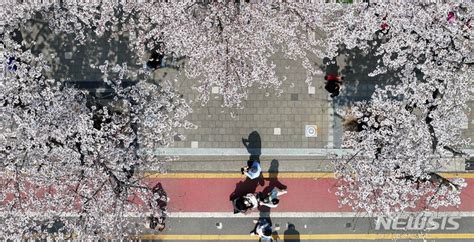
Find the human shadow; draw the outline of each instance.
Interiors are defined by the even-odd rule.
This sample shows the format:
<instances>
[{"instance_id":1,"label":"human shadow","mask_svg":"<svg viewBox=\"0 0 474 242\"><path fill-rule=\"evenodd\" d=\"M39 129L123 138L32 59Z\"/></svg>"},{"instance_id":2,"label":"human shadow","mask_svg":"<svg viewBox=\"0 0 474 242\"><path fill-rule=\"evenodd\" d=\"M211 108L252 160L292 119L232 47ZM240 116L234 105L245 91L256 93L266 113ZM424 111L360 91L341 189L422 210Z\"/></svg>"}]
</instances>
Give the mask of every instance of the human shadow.
<instances>
[{"instance_id":1,"label":"human shadow","mask_svg":"<svg viewBox=\"0 0 474 242\"><path fill-rule=\"evenodd\" d=\"M244 181L239 181L236 185L235 190L230 194L229 199L231 201L237 198L245 195L249 193L255 193L256 191L256 189L259 185L259 180L261 179L253 179L253 180L247 177Z\"/></svg>"},{"instance_id":2,"label":"human shadow","mask_svg":"<svg viewBox=\"0 0 474 242\"><path fill-rule=\"evenodd\" d=\"M268 171L269 175L269 178L267 179L269 182L268 188L270 191L275 187L279 189L287 189L287 186L281 183L278 178L279 170L279 162L277 159L273 159L271 162L270 167Z\"/></svg>"},{"instance_id":3,"label":"human shadow","mask_svg":"<svg viewBox=\"0 0 474 242\"><path fill-rule=\"evenodd\" d=\"M300 235L299 231L297 231L294 224L290 223L288 224L288 228L285 232L284 230L284 242L299 242L300 240Z\"/></svg>"},{"instance_id":4,"label":"human shadow","mask_svg":"<svg viewBox=\"0 0 474 242\"><path fill-rule=\"evenodd\" d=\"M249 134L248 139L242 138L242 142L245 147L250 155L249 160L253 160L260 161L261 149L262 148L261 143L261 138L258 132L254 131Z\"/></svg>"},{"instance_id":5,"label":"human shadow","mask_svg":"<svg viewBox=\"0 0 474 242\"><path fill-rule=\"evenodd\" d=\"M250 155L249 159L246 166L251 167L254 161L259 162L260 164L261 146L261 139L259 133L256 131L254 131L249 134L248 138L242 138L242 142L246 148ZM249 193L256 193L256 188L260 185L264 186L264 180L262 174L256 179L251 179L247 176L244 181L239 181L236 185L235 190L230 194L229 198L231 201L238 197L244 196Z\"/></svg>"},{"instance_id":6,"label":"human shadow","mask_svg":"<svg viewBox=\"0 0 474 242\"><path fill-rule=\"evenodd\" d=\"M247 150L249 154L249 158L247 162L247 167L252 167L254 161L258 162L260 164L261 149L262 147L261 142L261 138L258 132L256 131L252 131L249 135L247 139L246 138L242 138L242 142L244 146ZM264 181L263 176L261 173L260 176L256 179L261 186L265 185L264 184ZM251 183L250 180L249 183Z\"/></svg>"},{"instance_id":7,"label":"human shadow","mask_svg":"<svg viewBox=\"0 0 474 242\"><path fill-rule=\"evenodd\" d=\"M279 161L275 159L274 158L271 162L270 167L268 171L269 177L265 179L269 182L268 186L267 186L262 190L262 194L269 194L274 188L283 189L287 190L287 186L280 182L278 178L279 168ZM266 206L259 206L259 211L263 213L268 213L270 212L270 208Z\"/></svg>"}]
</instances>

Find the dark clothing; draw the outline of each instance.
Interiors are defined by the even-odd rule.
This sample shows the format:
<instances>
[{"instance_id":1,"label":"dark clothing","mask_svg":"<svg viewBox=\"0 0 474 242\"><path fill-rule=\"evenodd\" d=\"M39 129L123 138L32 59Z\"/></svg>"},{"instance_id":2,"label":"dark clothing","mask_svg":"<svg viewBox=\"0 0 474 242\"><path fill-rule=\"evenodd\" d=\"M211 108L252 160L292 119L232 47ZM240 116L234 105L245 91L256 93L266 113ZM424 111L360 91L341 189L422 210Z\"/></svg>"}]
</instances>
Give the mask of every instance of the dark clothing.
<instances>
[{"instance_id":1,"label":"dark clothing","mask_svg":"<svg viewBox=\"0 0 474 242\"><path fill-rule=\"evenodd\" d=\"M254 229L249 233L258 235L260 237L260 241L273 241L272 236L272 227L271 229L272 224L270 220L266 218L259 218L254 228Z\"/></svg>"},{"instance_id":2,"label":"dark clothing","mask_svg":"<svg viewBox=\"0 0 474 242\"><path fill-rule=\"evenodd\" d=\"M168 199L167 194L164 190L161 184L162 183L157 183L152 189L152 193L157 195L157 201L156 199L157 205L157 207L166 212Z\"/></svg>"},{"instance_id":3,"label":"dark clothing","mask_svg":"<svg viewBox=\"0 0 474 242\"><path fill-rule=\"evenodd\" d=\"M244 213L248 211L249 209L253 209L257 207L258 205L258 201L256 197L252 194L247 194L247 195L240 197L237 198L232 201L234 208L234 214L239 213Z\"/></svg>"},{"instance_id":4,"label":"dark clothing","mask_svg":"<svg viewBox=\"0 0 474 242\"><path fill-rule=\"evenodd\" d=\"M149 225L149 226L151 229L155 229L160 223L160 225L164 225L164 220L165 222L166 217L162 216L158 217L151 216L148 218L150 222Z\"/></svg>"},{"instance_id":5,"label":"dark clothing","mask_svg":"<svg viewBox=\"0 0 474 242\"><path fill-rule=\"evenodd\" d=\"M331 92L331 97L333 97L339 95L340 87L340 86L342 83L343 77L337 74L326 74L324 78L326 81L325 88L330 94Z\"/></svg>"},{"instance_id":6,"label":"dark clothing","mask_svg":"<svg viewBox=\"0 0 474 242\"><path fill-rule=\"evenodd\" d=\"M164 55L160 53L154 52L153 52L150 58L147 63L147 66L151 69L156 69L163 66L164 64L164 60L163 62L164 56Z\"/></svg>"},{"instance_id":7,"label":"dark clothing","mask_svg":"<svg viewBox=\"0 0 474 242\"><path fill-rule=\"evenodd\" d=\"M9 71L13 72L17 70L17 65L15 63L16 59L13 57L9 57L8 60L7 64L8 68Z\"/></svg>"},{"instance_id":8,"label":"dark clothing","mask_svg":"<svg viewBox=\"0 0 474 242\"><path fill-rule=\"evenodd\" d=\"M326 83L325 88L330 94L331 92L331 97L333 97L339 95L340 85L343 84L339 81L328 80Z\"/></svg>"},{"instance_id":9,"label":"dark clothing","mask_svg":"<svg viewBox=\"0 0 474 242\"><path fill-rule=\"evenodd\" d=\"M244 198L242 197L240 197L238 198L233 201L234 209L234 214L241 212L245 212L248 208L244 203Z\"/></svg>"}]
</instances>

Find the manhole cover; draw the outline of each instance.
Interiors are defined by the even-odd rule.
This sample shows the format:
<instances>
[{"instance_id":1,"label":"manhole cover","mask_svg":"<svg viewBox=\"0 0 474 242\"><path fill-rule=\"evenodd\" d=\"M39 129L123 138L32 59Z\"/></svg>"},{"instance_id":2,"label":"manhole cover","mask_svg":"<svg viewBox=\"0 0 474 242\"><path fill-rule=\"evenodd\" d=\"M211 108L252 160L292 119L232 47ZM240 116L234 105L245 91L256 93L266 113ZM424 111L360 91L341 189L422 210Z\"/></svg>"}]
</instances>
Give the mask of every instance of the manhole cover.
<instances>
[{"instance_id":1,"label":"manhole cover","mask_svg":"<svg viewBox=\"0 0 474 242\"><path fill-rule=\"evenodd\" d=\"M306 125L305 128L305 136L308 137L317 137L317 125Z\"/></svg>"}]
</instances>

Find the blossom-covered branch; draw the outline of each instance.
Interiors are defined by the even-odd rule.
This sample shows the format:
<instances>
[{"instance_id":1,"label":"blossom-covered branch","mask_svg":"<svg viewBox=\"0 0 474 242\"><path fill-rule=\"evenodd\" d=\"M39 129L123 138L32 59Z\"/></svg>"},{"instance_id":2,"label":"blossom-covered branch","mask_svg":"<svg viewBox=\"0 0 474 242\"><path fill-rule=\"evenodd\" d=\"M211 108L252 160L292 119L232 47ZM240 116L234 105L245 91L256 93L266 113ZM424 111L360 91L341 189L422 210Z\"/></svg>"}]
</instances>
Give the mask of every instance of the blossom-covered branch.
<instances>
[{"instance_id":1,"label":"blossom-covered branch","mask_svg":"<svg viewBox=\"0 0 474 242\"><path fill-rule=\"evenodd\" d=\"M114 99L108 102L96 99L87 92L44 77L48 67L42 56L35 56L29 51L24 51L7 33L2 40L2 64L6 65L7 71L0 81L0 131L0 151L2 175L0 182L0 212L2 217L1 238L21 238L49 232L63 239L73 235L77 238L103 238L108 236L121 237L137 233L146 227L129 226L134 221L123 218L129 214L144 217L151 213L161 212L155 200L161 195L153 193L152 186L138 171L147 169L160 170L164 159L153 152L155 148L172 144L178 127L190 128L194 126L185 119L192 110L168 83L151 83L143 80L125 88L121 83L121 78L127 78L126 65L111 68L103 67L104 73L110 73L106 81L114 91ZM57 227L52 233L50 227Z\"/></svg>"},{"instance_id":2,"label":"blossom-covered branch","mask_svg":"<svg viewBox=\"0 0 474 242\"><path fill-rule=\"evenodd\" d=\"M473 94L470 88L473 69L468 63L472 61L472 30L469 24L473 16L472 5L413 4L409 6L392 4L388 5L371 4L370 6L364 5L351 9L351 20L344 18L332 24L341 27L339 32L333 32L333 36L346 36L346 38L336 38L331 44L335 46L341 44L350 49L355 48L374 51L382 60L371 75L376 75L389 71L394 74L399 81L386 86L377 88L370 101L357 103L347 112L342 114L346 119L351 130L345 132L343 147L352 148L361 155L350 159L339 159L335 161L337 175L342 179L339 193L343 204L348 204L357 210L361 209L366 211L388 213L406 210L420 205L427 208L436 208L440 206L455 206L461 203L459 196L461 189L467 184L461 179L448 180L435 173L453 161L454 157L462 155L461 149L468 146L472 142L461 137L461 123L466 123L469 110L467 103ZM447 18L453 14L458 17L453 21ZM369 44L378 43L375 47Z\"/></svg>"}]
</instances>

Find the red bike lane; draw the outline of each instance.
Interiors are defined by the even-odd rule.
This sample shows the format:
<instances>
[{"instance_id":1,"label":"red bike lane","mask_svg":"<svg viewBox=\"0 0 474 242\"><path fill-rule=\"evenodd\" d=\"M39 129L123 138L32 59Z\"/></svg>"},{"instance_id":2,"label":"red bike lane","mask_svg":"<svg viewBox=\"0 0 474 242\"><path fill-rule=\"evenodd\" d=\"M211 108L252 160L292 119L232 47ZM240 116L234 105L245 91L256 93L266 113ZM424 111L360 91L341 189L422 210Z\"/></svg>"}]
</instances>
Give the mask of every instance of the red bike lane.
<instances>
[{"instance_id":1,"label":"red bike lane","mask_svg":"<svg viewBox=\"0 0 474 242\"><path fill-rule=\"evenodd\" d=\"M160 182L167 193L171 201L167 204L170 212L233 212L230 196L236 196L243 195L250 192L268 191L273 187L287 187L288 193L282 196L278 207L271 210L275 212L351 212L350 208L346 206L340 207L336 194L336 180L332 178L297 178L265 179L263 186L255 181L243 181L243 179L233 178L153 178L152 182ZM474 211L474 178L466 178L468 186L462 190L461 197L462 204L458 207L441 208L436 211Z\"/></svg>"}]
</instances>

